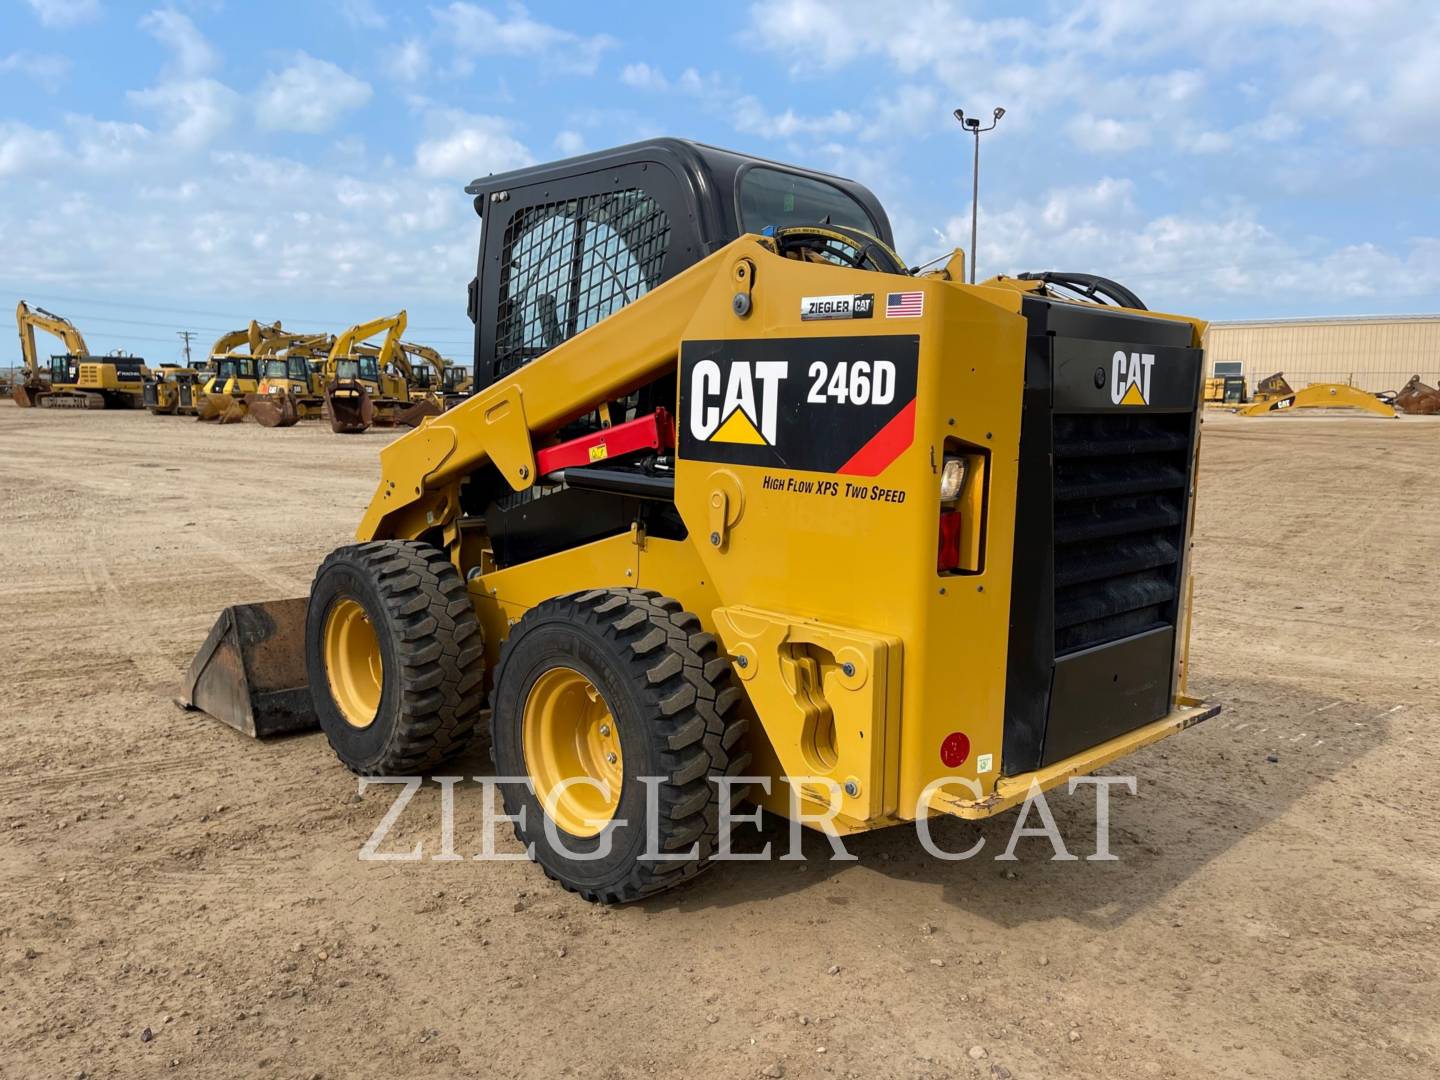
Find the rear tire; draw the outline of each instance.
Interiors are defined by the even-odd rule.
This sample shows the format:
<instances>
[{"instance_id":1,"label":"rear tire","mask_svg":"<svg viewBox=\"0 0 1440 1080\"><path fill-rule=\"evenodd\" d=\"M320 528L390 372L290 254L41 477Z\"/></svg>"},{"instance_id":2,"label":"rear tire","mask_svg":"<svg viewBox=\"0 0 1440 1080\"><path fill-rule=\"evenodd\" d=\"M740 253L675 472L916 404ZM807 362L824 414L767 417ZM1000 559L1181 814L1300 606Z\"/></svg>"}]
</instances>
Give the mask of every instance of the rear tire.
<instances>
[{"instance_id":1,"label":"rear tire","mask_svg":"<svg viewBox=\"0 0 1440 1080\"><path fill-rule=\"evenodd\" d=\"M306 661L314 710L333 750L344 765L359 775L419 775L463 750L469 744L483 705L483 638L463 580L444 553L430 545L414 542L384 541L341 547L324 560L312 584L306 622Z\"/></svg>"},{"instance_id":2,"label":"rear tire","mask_svg":"<svg viewBox=\"0 0 1440 1080\"><path fill-rule=\"evenodd\" d=\"M514 823L516 836L549 877L593 902L613 904L636 900L687 881L705 868L717 845L721 790L714 778L742 776L751 761L741 742L749 724L738 708L742 692L732 684L730 662L694 614L683 610L679 602L645 589L599 589L546 600L527 612L514 627L497 666L492 701L492 754L500 777L529 777L530 784L501 784L507 815L524 817ZM598 762L598 771L579 769L598 781L619 776L619 796L585 799L567 808L555 797L556 821L547 821L544 799L557 763ZM542 722L562 734L554 753L531 763L526 753L538 746L534 725ZM654 803L656 851L679 860L647 860L647 800ZM566 695L577 718L567 728L558 699ZM560 824L578 816L590 822L578 836ZM730 786L731 805L744 796L743 788ZM647 787L639 777L661 778Z\"/></svg>"}]
</instances>

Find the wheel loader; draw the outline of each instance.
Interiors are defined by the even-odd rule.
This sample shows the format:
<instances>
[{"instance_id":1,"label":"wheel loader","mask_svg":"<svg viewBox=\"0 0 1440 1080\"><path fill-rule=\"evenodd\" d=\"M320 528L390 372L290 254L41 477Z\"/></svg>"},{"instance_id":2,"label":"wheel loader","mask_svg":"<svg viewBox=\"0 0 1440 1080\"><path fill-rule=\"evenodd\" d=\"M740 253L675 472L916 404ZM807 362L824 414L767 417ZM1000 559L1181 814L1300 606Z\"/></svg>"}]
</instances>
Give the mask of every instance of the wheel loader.
<instances>
[{"instance_id":1,"label":"wheel loader","mask_svg":"<svg viewBox=\"0 0 1440 1080\"><path fill-rule=\"evenodd\" d=\"M17 303L16 317L26 378L12 388L12 398L22 407L101 409L108 408L137 408L143 405L144 384L150 373L143 358L118 353L104 356L92 355L78 329L68 319L39 308L32 308L23 299ZM65 353L50 356L48 379L39 362L35 339L35 329L44 330L60 338L66 349Z\"/></svg>"},{"instance_id":2,"label":"wheel loader","mask_svg":"<svg viewBox=\"0 0 1440 1080\"><path fill-rule=\"evenodd\" d=\"M960 251L938 270L915 274L893 253L889 218L869 190L849 180L681 140L661 139L477 180L467 188L484 228L468 309L475 328L474 395L381 449L378 485L354 537L322 561L307 597L227 608L190 667L182 700L256 736L319 725L342 764L361 776L423 774L462 751L486 723L503 802L521 845L553 880L595 902L629 902L688 880L710 863L743 799L837 836L943 815L982 820L1216 714L1186 690L1190 563L1202 370L1201 321L1148 311L1124 286L1090 275L1049 272L965 285Z\"/></svg>"}]
</instances>

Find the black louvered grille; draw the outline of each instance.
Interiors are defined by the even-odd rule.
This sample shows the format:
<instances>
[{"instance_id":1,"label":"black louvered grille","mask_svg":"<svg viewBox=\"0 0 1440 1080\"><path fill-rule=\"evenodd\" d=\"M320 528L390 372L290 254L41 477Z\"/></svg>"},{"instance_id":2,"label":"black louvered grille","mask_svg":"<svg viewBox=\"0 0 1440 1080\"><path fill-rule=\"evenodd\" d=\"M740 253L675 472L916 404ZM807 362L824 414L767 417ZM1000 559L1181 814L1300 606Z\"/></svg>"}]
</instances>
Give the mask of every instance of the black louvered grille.
<instances>
[{"instance_id":1,"label":"black louvered grille","mask_svg":"<svg viewBox=\"0 0 1440 1080\"><path fill-rule=\"evenodd\" d=\"M1106 413L1054 416L1055 652L1057 657L1175 622L1187 478L1191 415Z\"/></svg>"}]
</instances>

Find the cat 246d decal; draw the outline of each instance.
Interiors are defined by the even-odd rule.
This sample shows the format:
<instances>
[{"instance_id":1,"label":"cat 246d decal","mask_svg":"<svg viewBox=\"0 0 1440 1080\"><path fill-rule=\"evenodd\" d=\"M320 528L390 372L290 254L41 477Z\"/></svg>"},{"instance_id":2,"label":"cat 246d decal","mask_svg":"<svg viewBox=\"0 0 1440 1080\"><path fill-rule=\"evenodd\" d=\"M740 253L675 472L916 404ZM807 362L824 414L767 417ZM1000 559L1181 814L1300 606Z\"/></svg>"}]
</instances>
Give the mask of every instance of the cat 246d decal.
<instances>
[{"instance_id":1,"label":"cat 246d decal","mask_svg":"<svg viewBox=\"0 0 1440 1080\"><path fill-rule=\"evenodd\" d=\"M681 346L680 457L689 459L859 476L877 476L913 443L919 338L915 335L738 341L688 341Z\"/></svg>"}]
</instances>

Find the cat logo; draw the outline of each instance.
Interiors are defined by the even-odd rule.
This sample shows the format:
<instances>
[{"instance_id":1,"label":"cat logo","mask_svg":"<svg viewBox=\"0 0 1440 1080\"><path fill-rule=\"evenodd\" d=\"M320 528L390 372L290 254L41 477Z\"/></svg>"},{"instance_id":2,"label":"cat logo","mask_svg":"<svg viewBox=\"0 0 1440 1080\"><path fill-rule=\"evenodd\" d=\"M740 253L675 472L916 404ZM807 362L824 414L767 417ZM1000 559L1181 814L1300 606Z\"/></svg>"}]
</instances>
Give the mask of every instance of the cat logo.
<instances>
[{"instance_id":1,"label":"cat logo","mask_svg":"<svg viewBox=\"0 0 1440 1080\"><path fill-rule=\"evenodd\" d=\"M721 366L714 359L702 359L692 366L689 390L689 425L691 435L698 441L774 447L776 441L781 383L788 377L789 363L782 360L732 361L723 386Z\"/></svg>"},{"instance_id":2,"label":"cat logo","mask_svg":"<svg viewBox=\"0 0 1440 1080\"><path fill-rule=\"evenodd\" d=\"M1110 396L1113 404L1128 406L1147 406L1150 399L1151 375L1156 356L1148 353L1127 353L1123 350L1118 350L1113 353L1110 386Z\"/></svg>"}]
</instances>

